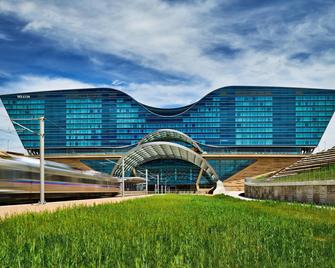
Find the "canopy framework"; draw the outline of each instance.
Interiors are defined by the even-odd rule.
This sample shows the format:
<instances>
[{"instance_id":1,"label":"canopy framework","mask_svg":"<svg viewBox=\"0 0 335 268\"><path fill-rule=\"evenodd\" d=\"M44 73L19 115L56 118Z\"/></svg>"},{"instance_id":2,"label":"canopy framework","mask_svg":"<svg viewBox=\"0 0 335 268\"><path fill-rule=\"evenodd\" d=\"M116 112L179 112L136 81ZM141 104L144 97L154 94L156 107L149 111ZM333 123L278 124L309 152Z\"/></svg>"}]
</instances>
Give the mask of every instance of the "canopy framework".
<instances>
[{"instance_id":1,"label":"canopy framework","mask_svg":"<svg viewBox=\"0 0 335 268\"><path fill-rule=\"evenodd\" d=\"M216 172L206 160L201 155L190 149L182 145L175 143L163 141L158 141L154 142L147 142L139 145L130 151L118 161L113 170L111 175L118 176L122 176L122 161L124 161L124 168L126 172L130 171L143 164L154 160L161 159L176 159L185 161L194 164L200 168L200 174L204 173L215 183L219 178ZM199 188L199 177L195 182L197 189Z\"/></svg>"},{"instance_id":2,"label":"canopy framework","mask_svg":"<svg viewBox=\"0 0 335 268\"><path fill-rule=\"evenodd\" d=\"M138 145L141 145L149 142L160 141L166 141L170 142L175 141L183 142L192 146L193 149L197 152L202 153L203 151L199 145L192 138L185 134L179 131L172 129L161 129L147 135L141 140L139 141Z\"/></svg>"}]
</instances>

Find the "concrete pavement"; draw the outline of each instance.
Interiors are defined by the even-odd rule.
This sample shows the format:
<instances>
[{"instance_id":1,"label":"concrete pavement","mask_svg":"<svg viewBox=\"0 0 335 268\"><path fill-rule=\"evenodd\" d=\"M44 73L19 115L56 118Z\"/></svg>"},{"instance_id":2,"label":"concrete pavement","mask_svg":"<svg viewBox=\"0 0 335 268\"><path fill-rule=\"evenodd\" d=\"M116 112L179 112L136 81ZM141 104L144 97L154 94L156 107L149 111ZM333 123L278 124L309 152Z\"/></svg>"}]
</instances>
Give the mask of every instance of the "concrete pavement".
<instances>
[{"instance_id":1,"label":"concrete pavement","mask_svg":"<svg viewBox=\"0 0 335 268\"><path fill-rule=\"evenodd\" d=\"M102 198L92 199L78 200L64 201L54 202L50 202L43 205L35 203L36 204L26 204L14 205L0 206L0 219L7 218L16 215L29 213L34 212L55 211L59 209L72 207L79 206L91 206L100 204L117 203L129 200L148 197L152 195L133 195L131 196L120 197Z\"/></svg>"}]
</instances>

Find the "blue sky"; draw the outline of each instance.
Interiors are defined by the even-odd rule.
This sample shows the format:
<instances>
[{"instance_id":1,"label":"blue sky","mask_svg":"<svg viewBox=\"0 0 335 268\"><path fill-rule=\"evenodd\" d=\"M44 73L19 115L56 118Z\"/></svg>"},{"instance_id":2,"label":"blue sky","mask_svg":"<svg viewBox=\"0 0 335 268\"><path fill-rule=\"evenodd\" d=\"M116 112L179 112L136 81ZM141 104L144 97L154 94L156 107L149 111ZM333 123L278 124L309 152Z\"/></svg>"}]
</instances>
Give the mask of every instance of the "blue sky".
<instances>
[{"instance_id":1,"label":"blue sky","mask_svg":"<svg viewBox=\"0 0 335 268\"><path fill-rule=\"evenodd\" d=\"M30 1L0 0L0 93L7 93L56 89L104 86L122 89L141 102L158 107L180 106L192 103L215 88L230 85L268 85L306 87L335 88L335 1L324 0L318 1L309 0L273 1L260 0L190 1L131 0L113 1L102 0L96 1L50 1L40 0Z\"/></svg>"}]
</instances>

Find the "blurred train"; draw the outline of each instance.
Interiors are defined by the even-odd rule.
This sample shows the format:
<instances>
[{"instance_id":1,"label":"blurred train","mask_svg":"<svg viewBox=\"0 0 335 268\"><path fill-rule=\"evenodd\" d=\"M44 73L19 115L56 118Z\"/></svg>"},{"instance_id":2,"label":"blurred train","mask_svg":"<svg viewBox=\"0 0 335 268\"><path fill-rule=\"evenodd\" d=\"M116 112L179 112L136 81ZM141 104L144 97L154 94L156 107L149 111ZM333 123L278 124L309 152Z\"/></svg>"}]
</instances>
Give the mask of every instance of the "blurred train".
<instances>
[{"instance_id":1,"label":"blurred train","mask_svg":"<svg viewBox=\"0 0 335 268\"><path fill-rule=\"evenodd\" d=\"M116 196L120 191L120 184L118 179L107 174L91 171L83 171L74 169L67 165L49 161L45 161L45 196L47 201L53 199L61 199L91 197ZM26 157L6 154L0 157L0 204L38 200L40 188L40 177L39 160Z\"/></svg>"}]
</instances>

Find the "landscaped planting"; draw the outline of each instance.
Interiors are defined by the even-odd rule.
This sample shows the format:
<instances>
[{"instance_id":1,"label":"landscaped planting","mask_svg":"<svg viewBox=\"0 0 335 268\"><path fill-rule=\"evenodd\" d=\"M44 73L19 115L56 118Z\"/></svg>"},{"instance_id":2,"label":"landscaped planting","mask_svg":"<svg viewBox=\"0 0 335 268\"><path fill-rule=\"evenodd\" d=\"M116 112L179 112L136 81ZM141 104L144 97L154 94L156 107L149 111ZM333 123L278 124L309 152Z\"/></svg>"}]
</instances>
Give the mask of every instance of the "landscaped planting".
<instances>
[{"instance_id":1,"label":"landscaped planting","mask_svg":"<svg viewBox=\"0 0 335 268\"><path fill-rule=\"evenodd\" d=\"M167 195L149 197L116 204L62 210L52 213L32 214L10 218L0 222L0 266L23 267L66 267L71 266L94 267L98 266L113 267L286 267L334 267L335 259L335 210L303 205L274 202L265 202L243 201L226 197L190 196Z\"/></svg>"},{"instance_id":2,"label":"landscaped planting","mask_svg":"<svg viewBox=\"0 0 335 268\"><path fill-rule=\"evenodd\" d=\"M325 166L318 169L302 172L295 175L290 176L280 177L273 179L267 180L270 182L293 182L304 181L325 180L335 180L335 165L333 164L331 165Z\"/></svg>"}]
</instances>

